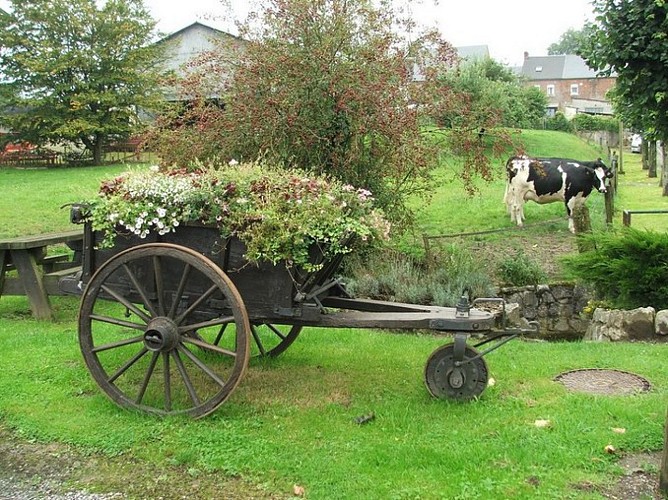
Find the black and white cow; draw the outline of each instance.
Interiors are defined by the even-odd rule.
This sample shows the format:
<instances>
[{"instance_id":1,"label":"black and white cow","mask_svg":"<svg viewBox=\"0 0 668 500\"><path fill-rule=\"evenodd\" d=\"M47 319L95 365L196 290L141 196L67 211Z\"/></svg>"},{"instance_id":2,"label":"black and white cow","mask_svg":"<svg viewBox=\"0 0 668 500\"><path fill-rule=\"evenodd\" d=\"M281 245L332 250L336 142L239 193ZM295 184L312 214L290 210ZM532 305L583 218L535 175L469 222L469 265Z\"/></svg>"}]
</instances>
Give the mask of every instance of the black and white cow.
<instances>
[{"instance_id":1,"label":"black and white cow","mask_svg":"<svg viewBox=\"0 0 668 500\"><path fill-rule=\"evenodd\" d=\"M572 217L573 208L578 204L584 203L588 195L595 189L602 193L606 192L605 180L611 177L612 173L600 158L591 162L560 158L535 158L524 156L517 156L509 159L506 164L507 178L506 192L504 200L511 217L511 222L516 222L520 227L523 223L524 217L523 207L525 202L529 200L542 204L558 201L564 201L569 220L569 230L574 233L574 225Z\"/></svg>"}]
</instances>

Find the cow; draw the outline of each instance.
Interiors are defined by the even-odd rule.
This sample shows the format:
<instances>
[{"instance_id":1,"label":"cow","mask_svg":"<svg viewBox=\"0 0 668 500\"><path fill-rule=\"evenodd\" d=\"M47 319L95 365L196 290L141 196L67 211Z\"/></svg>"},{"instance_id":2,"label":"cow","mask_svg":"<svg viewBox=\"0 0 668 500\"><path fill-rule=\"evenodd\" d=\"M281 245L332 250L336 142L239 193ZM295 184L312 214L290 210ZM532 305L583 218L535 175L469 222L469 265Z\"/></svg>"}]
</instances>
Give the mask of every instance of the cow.
<instances>
[{"instance_id":1,"label":"cow","mask_svg":"<svg viewBox=\"0 0 668 500\"><path fill-rule=\"evenodd\" d=\"M570 231L575 232L572 212L575 206L584 203L588 195L595 189L602 193L606 192L605 180L612 177L612 173L599 157L596 161L581 161L564 158L534 158L526 156L511 157L506 163L507 181L504 201L511 218L511 222L516 222L518 226L522 226L524 219L523 205L528 199L540 204L558 201L564 201L568 217Z\"/></svg>"}]
</instances>

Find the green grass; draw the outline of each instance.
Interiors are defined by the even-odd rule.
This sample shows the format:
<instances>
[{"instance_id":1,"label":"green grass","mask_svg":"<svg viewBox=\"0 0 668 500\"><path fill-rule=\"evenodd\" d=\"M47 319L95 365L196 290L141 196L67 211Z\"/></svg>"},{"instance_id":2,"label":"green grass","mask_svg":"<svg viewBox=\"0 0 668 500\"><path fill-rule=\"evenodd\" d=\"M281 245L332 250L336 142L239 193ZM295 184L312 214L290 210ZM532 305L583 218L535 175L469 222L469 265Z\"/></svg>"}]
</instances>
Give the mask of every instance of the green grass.
<instances>
[{"instance_id":1,"label":"green grass","mask_svg":"<svg viewBox=\"0 0 668 500\"><path fill-rule=\"evenodd\" d=\"M205 420L157 419L121 410L107 400L87 375L77 345L74 318L78 301L72 298L54 299L58 322L50 323L31 320L24 298L0 299L0 348L6 361L0 375L0 414L5 422L23 435L38 441L61 441L113 456L126 455L160 467L174 464L201 473L238 475L288 496L294 483L304 486L310 498L596 498L576 490L579 483L607 484L619 472L614 458L603 450L609 443L622 453L661 449L668 376L663 367L668 345L512 342L487 358L495 385L487 389L478 402L459 404L430 399L420 377L427 356L446 340L432 335L402 335L370 330L306 330L292 348L277 360L252 364L246 378L226 404ZM552 378L565 370L590 367L629 370L647 377L655 387L651 393L637 396L595 396L568 392ZM354 418L374 411L376 419L365 425L354 424ZM533 423L540 418L552 422L549 428L537 428ZM626 428L626 434L613 433L612 428Z\"/></svg>"},{"instance_id":2,"label":"green grass","mask_svg":"<svg viewBox=\"0 0 668 500\"><path fill-rule=\"evenodd\" d=\"M302 485L310 499L503 498L601 498L598 489L613 483L621 473L616 456L604 452L605 445L613 445L621 454L662 450L668 378L665 368L668 345L637 343L544 343L516 340L485 357L495 383L475 402L460 404L431 399L423 383L423 368L430 353L449 339L418 332L406 335L374 330L306 329L292 347L278 359L252 363L249 372L228 401L215 413L199 422L176 418L162 420L121 410L104 397L87 372L77 345L77 297L53 297L56 322L34 321L24 297L1 297L0 302L0 350L5 361L0 372L0 419L22 436L41 442L67 442L85 453L97 452L138 462L140 468L182 467L188 478L204 474L243 478L277 497L291 497L293 485ZM125 169L122 165L102 168L0 171L3 196L0 202L0 237L69 229L68 213L59 205L94 196L100 181ZM503 177L490 184L481 184L481 194L467 199L456 180L443 185L431 204L420 213L421 228L432 234L511 226L503 206ZM635 372L651 380L652 392L634 396L595 396L569 392L552 378L561 372L581 368L611 368ZM523 132L529 154L593 158L599 154L593 148L566 135L543 132ZM658 186L622 186L617 203L618 210L640 201L653 209L663 202ZM528 223L562 217L552 228L567 231L563 208L557 204L542 206L527 204ZM631 178L644 185L643 172L636 173L627 154L625 183ZM598 212L603 197L593 194L588 203L593 214ZM362 426L355 423L354 418L374 412L376 419ZM550 427L540 429L533 424L538 419L550 420ZM112 482L100 476L101 489ZM613 432L613 428L627 429L623 434Z\"/></svg>"},{"instance_id":3,"label":"green grass","mask_svg":"<svg viewBox=\"0 0 668 500\"><path fill-rule=\"evenodd\" d=\"M447 164L437 172L438 187L430 202L416 206L418 225L403 246L422 247L422 235L447 235L494 230L502 228L514 229L503 203L505 187L505 163L507 156L494 161L494 180L488 183L480 180L476 184L477 192L471 196L467 194L459 175L457 165ZM633 155L627 151L624 155L624 169L626 173L620 176L618 191L615 201L614 225L621 226L623 209L668 209L668 198L664 197L656 179L647 179L647 171L641 170L640 155ZM594 144L587 143L568 133L534 130L525 130L516 136L528 155L565 157L584 160L593 160L600 157L609 165L607 154ZM562 202L542 205L527 201L524 210L526 217L525 225L538 234L561 234L565 237L569 237L565 208ZM594 191L587 200L593 226L596 231L606 229L604 196ZM668 214L660 215L635 215L632 220L633 226L647 229L664 230L668 227ZM507 237L509 233L503 232L476 237L481 240L499 240Z\"/></svg>"},{"instance_id":4,"label":"green grass","mask_svg":"<svg viewBox=\"0 0 668 500\"><path fill-rule=\"evenodd\" d=\"M69 207L60 208L64 205L95 197L102 179L111 178L129 167L115 164L115 166L41 169L24 169L0 168L0 238L5 238L74 229L69 220Z\"/></svg>"}]
</instances>

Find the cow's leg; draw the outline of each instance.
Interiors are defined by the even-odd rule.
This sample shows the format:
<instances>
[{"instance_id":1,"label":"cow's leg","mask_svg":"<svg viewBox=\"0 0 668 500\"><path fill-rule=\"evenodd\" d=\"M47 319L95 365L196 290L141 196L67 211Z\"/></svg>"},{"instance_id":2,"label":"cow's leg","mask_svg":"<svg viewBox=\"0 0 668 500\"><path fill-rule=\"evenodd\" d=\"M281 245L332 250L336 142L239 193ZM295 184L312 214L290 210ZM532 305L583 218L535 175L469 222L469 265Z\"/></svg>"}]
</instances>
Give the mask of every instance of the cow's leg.
<instances>
[{"instance_id":1,"label":"cow's leg","mask_svg":"<svg viewBox=\"0 0 668 500\"><path fill-rule=\"evenodd\" d=\"M516 223L518 226L522 226L524 218L523 209L524 202L516 197L513 201L512 206L511 221Z\"/></svg>"},{"instance_id":2,"label":"cow's leg","mask_svg":"<svg viewBox=\"0 0 668 500\"><path fill-rule=\"evenodd\" d=\"M575 227L573 218L572 213L573 215L573 210L578 202L578 198L574 197L565 201L565 205L567 213L568 219L568 227L570 232L575 233Z\"/></svg>"},{"instance_id":3,"label":"cow's leg","mask_svg":"<svg viewBox=\"0 0 668 500\"><path fill-rule=\"evenodd\" d=\"M511 214L511 221L512 217L513 210L512 205L516 197L515 190L510 184L511 183L506 183L506 185L503 202L506 206L507 213Z\"/></svg>"}]
</instances>

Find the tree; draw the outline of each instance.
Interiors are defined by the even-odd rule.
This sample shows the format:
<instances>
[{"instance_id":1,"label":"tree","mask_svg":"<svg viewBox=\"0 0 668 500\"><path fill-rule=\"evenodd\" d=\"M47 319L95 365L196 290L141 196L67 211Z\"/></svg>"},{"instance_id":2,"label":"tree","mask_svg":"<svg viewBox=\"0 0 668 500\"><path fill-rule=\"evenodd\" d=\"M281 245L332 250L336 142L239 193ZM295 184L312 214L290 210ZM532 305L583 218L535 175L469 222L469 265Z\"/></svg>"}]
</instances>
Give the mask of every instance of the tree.
<instances>
[{"instance_id":1,"label":"tree","mask_svg":"<svg viewBox=\"0 0 668 500\"><path fill-rule=\"evenodd\" d=\"M5 88L3 104L14 109L12 114L3 113L1 121L19 139L38 144L72 144L83 147L91 153L95 165L101 162L104 145L109 141L127 138L138 125L138 109L153 107L158 101L156 49L149 44L155 23L140 0L107 0L100 9L95 0L11 0L11 12L0 12L0 65L3 69L0 80Z\"/></svg>"},{"instance_id":2,"label":"tree","mask_svg":"<svg viewBox=\"0 0 668 500\"><path fill-rule=\"evenodd\" d=\"M551 44L547 50L548 55L575 54L579 54L581 49L581 48L592 35L593 30L590 25L585 25L582 29L578 30L573 29L569 29L561 35L559 41Z\"/></svg>"},{"instance_id":3,"label":"tree","mask_svg":"<svg viewBox=\"0 0 668 500\"><path fill-rule=\"evenodd\" d=\"M547 103L547 98L544 93L532 86L528 87L524 86L518 76L509 68L489 58L485 58L463 63L458 67L446 72L442 78L443 84L460 92L469 99L471 112L479 116L479 121L491 122L494 118L502 127L532 128L541 123L545 115L545 110ZM440 117L447 122L453 121L454 117Z\"/></svg>"},{"instance_id":4,"label":"tree","mask_svg":"<svg viewBox=\"0 0 668 500\"><path fill-rule=\"evenodd\" d=\"M413 33L411 42L401 37L394 28L400 20L391 11L389 1L373 2L366 0L273 0L264 3L264 10L255 17L262 20L258 28L247 27L241 34L247 41L238 57L235 70L228 87L219 90L224 93L224 106L218 106L203 97L216 93L209 88L198 93L203 98L189 102L189 106L159 122L155 142L165 163L188 163L195 155L200 159L252 159L262 156L272 161L326 173L358 187L369 189L394 220L406 219L410 212L407 203L409 195L427 194L431 186L433 168L438 164L443 145L462 157L462 177L469 181L475 174L489 179L492 175L487 150L499 144L497 138L478 137L481 129L491 130L497 119L473 114L461 93L440 83L439 76L457 64L456 50L435 33ZM456 110L457 122L444 131L424 127L431 118L448 111ZM225 75L233 62L223 58L214 64L208 59L205 72L210 76L216 66ZM195 95L196 82L189 81L184 95ZM194 147L188 147L193 138L199 139Z\"/></svg>"},{"instance_id":5,"label":"tree","mask_svg":"<svg viewBox=\"0 0 668 500\"><path fill-rule=\"evenodd\" d=\"M662 0L594 0L593 4L596 15L595 24L591 24L592 35L583 46L581 54L590 66L606 76L616 73L617 77L612 97L616 112L628 127L643 131L643 136L651 140L668 140L668 66L664 63L668 57L668 17L668 5Z\"/></svg>"}]
</instances>

